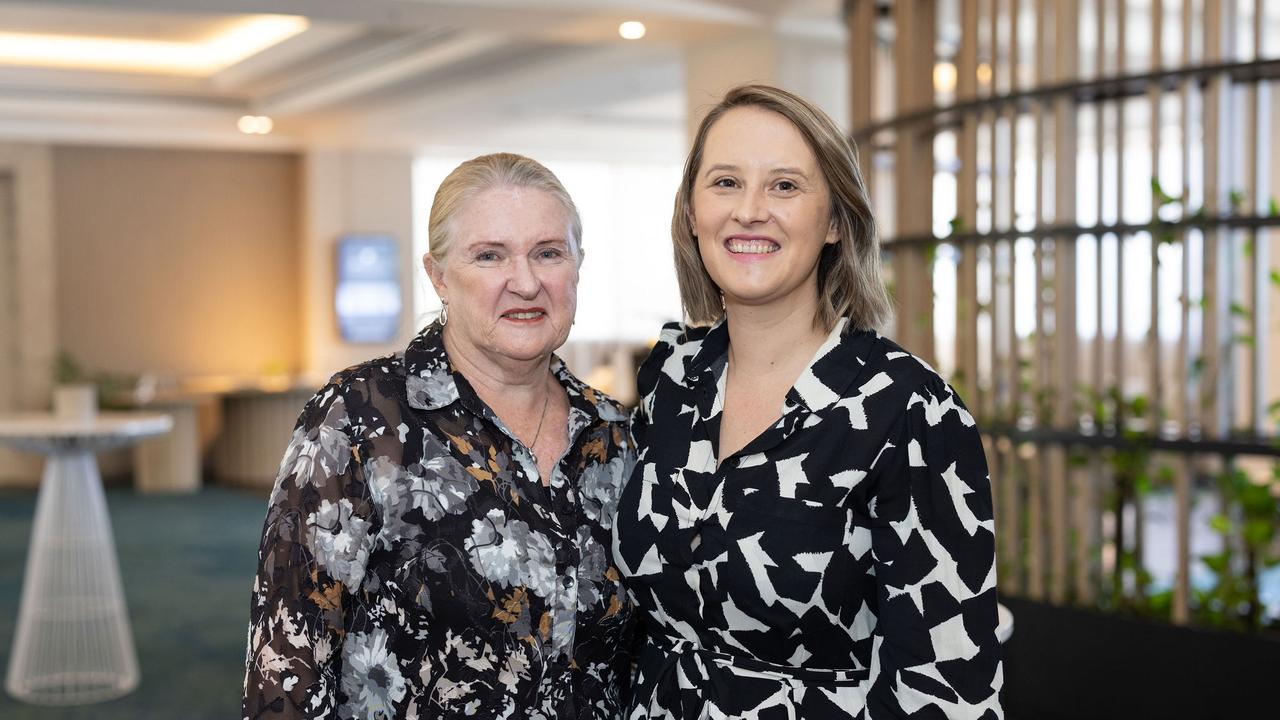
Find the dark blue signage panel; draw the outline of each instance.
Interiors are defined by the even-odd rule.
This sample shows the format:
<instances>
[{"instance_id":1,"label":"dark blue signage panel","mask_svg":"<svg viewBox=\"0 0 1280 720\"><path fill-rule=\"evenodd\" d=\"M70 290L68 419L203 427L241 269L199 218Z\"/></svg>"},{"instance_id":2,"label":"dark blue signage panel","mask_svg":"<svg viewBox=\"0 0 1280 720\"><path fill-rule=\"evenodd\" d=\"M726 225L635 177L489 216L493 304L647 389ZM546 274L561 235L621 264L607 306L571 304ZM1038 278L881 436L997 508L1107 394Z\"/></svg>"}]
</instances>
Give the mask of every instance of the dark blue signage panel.
<instances>
[{"instance_id":1,"label":"dark blue signage panel","mask_svg":"<svg viewBox=\"0 0 1280 720\"><path fill-rule=\"evenodd\" d=\"M355 343L385 343L394 339L399 328L402 309L401 285L398 264L398 247L393 237L379 234L362 234L342 236L337 245L337 264L335 298L335 308L340 334L344 341Z\"/></svg>"}]
</instances>

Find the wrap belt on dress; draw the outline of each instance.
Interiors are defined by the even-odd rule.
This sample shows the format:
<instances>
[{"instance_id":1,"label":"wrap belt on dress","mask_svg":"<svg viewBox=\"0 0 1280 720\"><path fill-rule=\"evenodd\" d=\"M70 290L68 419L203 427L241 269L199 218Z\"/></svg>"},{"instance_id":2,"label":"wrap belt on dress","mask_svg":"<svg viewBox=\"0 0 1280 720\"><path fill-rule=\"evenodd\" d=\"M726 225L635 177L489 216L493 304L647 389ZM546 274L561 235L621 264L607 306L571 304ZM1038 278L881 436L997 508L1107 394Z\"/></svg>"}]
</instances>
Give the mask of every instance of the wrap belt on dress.
<instances>
[{"instance_id":1,"label":"wrap belt on dress","mask_svg":"<svg viewBox=\"0 0 1280 720\"><path fill-rule=\"evenodd\" d=\"M869 671L865 669L802 668L708 650L689 640L651 636L640 656L640 665L646 675L638 691L650 690L647 699L638 698L640 706L647 706L646 718L676 717L685 720L717 720L730 717L714 709L735 706L734 697L750 687L758 696L760 682L776 686L775 692L767 694L776 696L779 704L795 706L807 687L813 685L831 688L857 686L869 678Z\"/></svg>"}]
</instances>

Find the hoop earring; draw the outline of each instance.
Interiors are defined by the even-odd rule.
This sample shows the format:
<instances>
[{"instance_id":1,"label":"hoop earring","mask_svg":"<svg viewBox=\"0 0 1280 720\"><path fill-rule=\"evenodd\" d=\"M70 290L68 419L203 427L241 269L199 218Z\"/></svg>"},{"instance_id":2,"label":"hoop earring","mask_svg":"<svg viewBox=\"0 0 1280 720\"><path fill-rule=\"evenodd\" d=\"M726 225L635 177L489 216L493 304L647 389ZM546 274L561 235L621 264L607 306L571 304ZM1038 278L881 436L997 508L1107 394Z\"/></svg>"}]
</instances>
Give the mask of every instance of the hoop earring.
<instances>
[{"instance_id":1,"label":"hoop earring","mask_svg":"<svg viewBox=\"0 0 1280 720\"><path fill-rule=\"evenodd\" d=\"M438 316L438 320L441 327L443 327L447 324L448 320L448 303L443 303Z\"/></svg>"}]
</instances>

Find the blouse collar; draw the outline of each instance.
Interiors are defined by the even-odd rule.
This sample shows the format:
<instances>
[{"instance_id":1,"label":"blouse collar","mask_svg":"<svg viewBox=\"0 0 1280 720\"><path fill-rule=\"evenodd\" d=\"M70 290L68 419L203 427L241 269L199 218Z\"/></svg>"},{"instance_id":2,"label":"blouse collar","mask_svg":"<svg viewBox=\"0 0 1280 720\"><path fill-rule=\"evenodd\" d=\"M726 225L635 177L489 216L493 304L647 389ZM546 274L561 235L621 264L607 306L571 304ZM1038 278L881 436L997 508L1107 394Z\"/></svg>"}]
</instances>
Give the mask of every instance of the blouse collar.
<instances>
[{"instance_id":1,"label":"blouse collar","mask_svg":"<svg viewBox=\"0 0 1280 720\"><path fill-rule=\"evenodd\" d=\"M407 373L406 383L410 407L423 410L439 410L459 401L464 393L470 397L474 392L467 381L452 366L443 342L443 327L437 322L432 322L409 343L404 354ZM626 413L615 401L584 383L571 373L561 359L553 353L550 366L552 372L568 394L571 406L595 416L607 422L618 422L626 419Z\"/></svg>"}]
</instances>

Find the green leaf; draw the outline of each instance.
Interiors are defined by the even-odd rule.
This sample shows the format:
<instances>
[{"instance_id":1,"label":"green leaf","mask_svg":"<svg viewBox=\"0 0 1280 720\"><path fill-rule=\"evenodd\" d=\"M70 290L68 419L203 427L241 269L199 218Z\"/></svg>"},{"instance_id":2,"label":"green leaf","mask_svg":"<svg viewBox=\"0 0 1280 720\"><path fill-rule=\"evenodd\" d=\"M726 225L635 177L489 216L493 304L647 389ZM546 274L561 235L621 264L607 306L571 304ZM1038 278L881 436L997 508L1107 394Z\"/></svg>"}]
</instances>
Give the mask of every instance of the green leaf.
<instances>
[{"instance_id":1,"label":"green leaf","mask_svg":"<svg viewBox=\"0 0 1280 720\"><path fill-rule=\"evenodd\" d=\"M1229 306L1229 313L1237 317L1246 318L1251 317L1251 312L1243 306L1233 301Z\"/></svg>"},{"instance_id":2,"label":"green leaf","mask_svg":"<svg viewBox=\"0 0 1280 720\"><path fill-rule=\"evenodd\" d=\"M1242 246L1242 253L1245 258L1249 258L1252 257L1254 250L1254 243L1252 239L1246 239Z\"/></svg>"},{"instance_id":3,"label":"green leaf","mask_svg":"<svg viewBox=\"0 0 1280 720\"><path fill-rule=\"evenodd\" d=\"M1280 288L1280 270L1272 269L1269 274L1271 283L1278 288Z\"/></svg>"},{"instance_id":4,"label":"green leaf","mask_svg":"<svg viewBox=\"0 0 1280 720\"><path fill-rule=\"evenodd\" d=\"M1268 204L1268 212L1270 216L1280 216L1280 204L1275 197L1270 197Z\"/></svg>"},{"instance_id":5,"label":"green leaf","mask_svg":"<svg viewBox=\"0 0 1280 720\"><path fill-rule=\"evenodd\" d=\"M1205 359L1201 356L1197 356L1192 362L1189 368L1189 377L1192 379L1196 379L1203 373L1205 366Z\"/></svg>"},{"instance_id":6,"label":"green leaf","mask_svg":"<svg viewBox=\"0 0 1280 720\"><path fill-rule=\"evenodd\" d=\"M1150 183L1153 199L1153 203L1157 208L1176 201L1178 199L1171 196L1165 191L1164 191L1157 178L1152 177Z\"/></svg>"},{"instance_id":7,"label":"green leaf","mask_svg":"<svg viewBox=\"0 0 1280 720\"><path fill-rule=\"evenodd\" d=\"M1218 575L1222 575L1228 568L1230 560L1230 555L1224 552L1219 554L1202 556L1200 559L1207 567Z\"/></svg>"},{"instance_id":8,"label":"green leaf","mask_svg":"<svg viewBox=\"0 0 1280 720\"><path fill-rule=\"evenodd\" d=\"M1280 415L1280 400L1276 400L1271 403L1267 406L1267 414L1274 416ZM1280 467L1279 463L1276 467Z\"/></svg>"},{"instance_id":9,"label":"green leaf","mask_svg":"<svg viewBox=\"0 0 1280 720\"><path fill-rule=\"evenodd\" d=\"M1173 468L1167 465L1162 465L1158 470L1158 477L1161 482L1167 484L1171 484L1175 477L1175 472Z\"/></svg>"},{"instance_id":10,"label":"green leaf","mask_svg":"<svg viewBox=\"0 0 1280 720\"><path fill-rule=\"evenodd\" d=\"M1254 519L1246 522L1243 533L1244 539L1248 546L1256 548L1268 546L1273 538L1275 529L1273 524L1267 520L1261 519Z\"/></svg>"},{"instance_id":11,"label":"green leaf","mask_svg":"<svg viewBox=\"0 0 1280 720\"><path fill-rule=\"evenodd\" d=\"M1238 489L1239 499L1246 516L1250 517L1270 519L1276 510L1275 501L1271 496L1269 484L1257 484L1246 479Z\"/></svg>"},{"instance_id":12,"label":"green leaf","mask_svg":"<svg viewBox=\"0 0 1280 720\"><path fill-rule=\"evenodd\" d=\"M1250 334L1240 334L1232 337L1231 343L1236 344L1241 344L1251 346L1253 346L1255 342L1254 336Z\"/></svg>"},{"instance_id":13,"label":"green leaf","mask_svg":"<svg viewBox=\"0 0 1280 720\"><path fill-rule=\"evenodd\" d=\"M1239 210L1243 207L1245 200L1245 193L1239 189L1229 191L1229 203L1233 210Z\"/></svg>"},{"instance_id":14,"label":"green leaf","mask_svg":"<svg viewBox=\"0 0 1280 720\"><path fill-rule=\"evenodd\" d=\"M1146 414L1148 406L1148 401L1145 395L1140 394L1133 397L1130 401L1130 409L1132 415L1139 416L1143 416Z\"/></svg>"},{"instance_id":15,"label":"green leaf","mask_svg":"<svg viewBox=\"0 0 1280 720\"><path fill-rule=\"evenodd\" d=\"M1228 517L1221 514L1219 514L1212 517L1209 522L1211 529L1220 534L1225 535L1231 533L1231 523Z\"/></svg>"}]
</instances>

